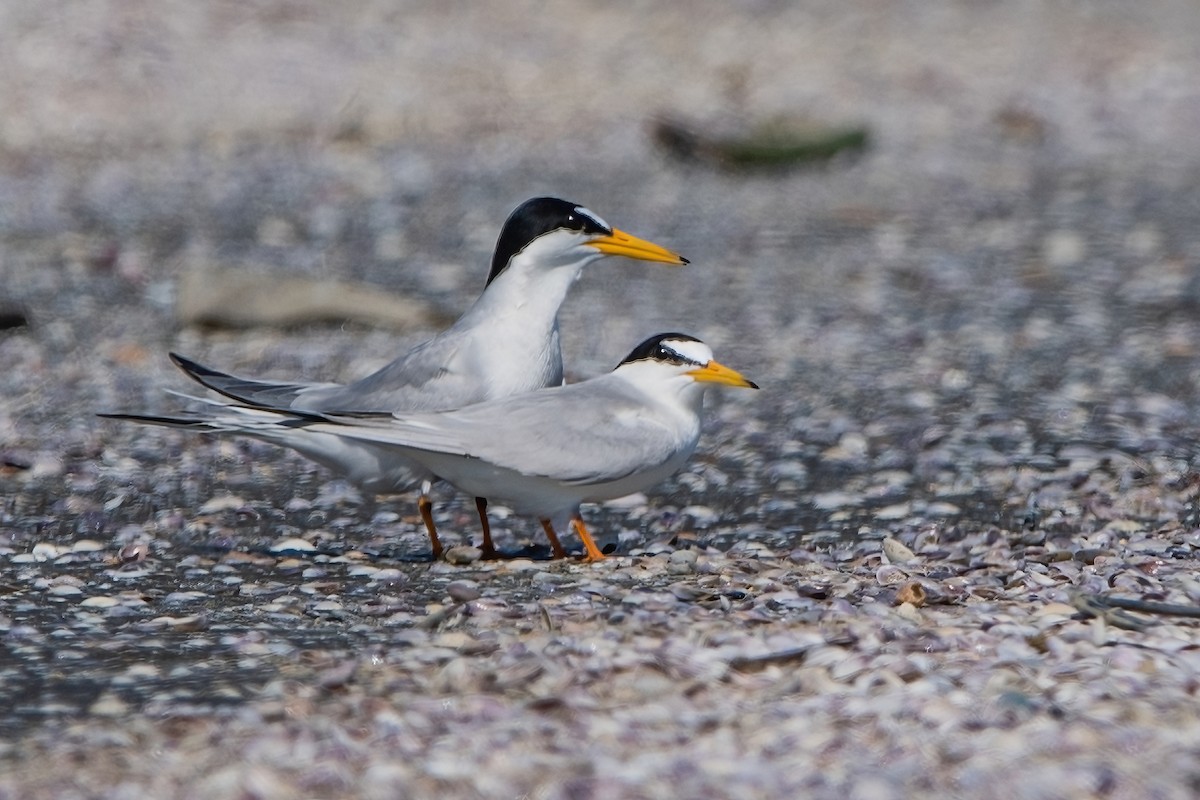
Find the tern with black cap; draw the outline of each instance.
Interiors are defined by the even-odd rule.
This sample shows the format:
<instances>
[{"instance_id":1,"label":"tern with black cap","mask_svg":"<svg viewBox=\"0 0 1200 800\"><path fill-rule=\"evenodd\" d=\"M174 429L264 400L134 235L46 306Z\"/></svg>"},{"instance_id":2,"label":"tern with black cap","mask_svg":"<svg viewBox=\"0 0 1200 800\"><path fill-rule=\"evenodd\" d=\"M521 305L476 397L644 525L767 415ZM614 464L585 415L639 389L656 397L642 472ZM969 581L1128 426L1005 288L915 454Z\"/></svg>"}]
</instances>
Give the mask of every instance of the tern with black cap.
<instances>
[{"instance_id":1,"label":"tern with black cap","mask_svg":"<svg viewBox=\"0 0 1200 800\"><path fill-rule=\"evenodd\" d=\"M210 401L217 408L200 417L145 421L243 433L267 440L287 440L297 430L332 437L357 451L370 452L379 464L413 462L471 495L502 499L516 511L538 517L558 557L565 555L555 531L570 520L583 542L587 561L604 559L580 516L580 504L609 500L649 488L680 470L694 451L700 435L703 394L709 385L759 388L741 374L715 361L710 347L686 334L666 333L646 339L610 373L567 386L552 387L443 412L379 414L292 413Z\"/></svg>"},{"instance_id":2,"label":"tern with black cap","mask_svg":"<svg viewBox=\"0 0 1200 800\"><path fill-rule=\"evenodd\" d=\"M688 261L670 250L616 229L582 205L543 196L524 202L512 212L500 233L483 293L454 325L362 379L346 384L242 378L214 370L173 353L172 361L196 381L247 408L268 412L310 412L317 414L405 413L449 410L563 384L563 373L558 314L570 288L589 264L607 255L683 266ZM442 552L428 494L438 476L418 460L404 458L392 447L383 452L372 442L299 425L269 430L221 428L220 432L239 433L291 448L373 494L398 493L420 488L419 508L436 559ZM476 495L487 555L495 553L486 514L486 495ZM105 414L109 417L169 425L169 418L140 414Z\"/></svg>"}]
</instances>

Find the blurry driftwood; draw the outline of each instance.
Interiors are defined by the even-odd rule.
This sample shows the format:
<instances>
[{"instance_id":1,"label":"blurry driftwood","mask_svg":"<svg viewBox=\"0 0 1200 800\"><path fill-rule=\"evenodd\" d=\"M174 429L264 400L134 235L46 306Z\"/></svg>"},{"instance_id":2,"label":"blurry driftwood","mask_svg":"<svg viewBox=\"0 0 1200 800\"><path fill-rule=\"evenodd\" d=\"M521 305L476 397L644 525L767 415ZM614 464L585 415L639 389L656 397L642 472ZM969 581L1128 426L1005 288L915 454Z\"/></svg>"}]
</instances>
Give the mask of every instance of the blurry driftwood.
<instances>
[{"instance_id":1,"label":"blurry driftwood","mask_svg":"<svg viewBox=\"0 0 1200 800\"><path fill-rule=\"evenodd\" d=\"M695 124L668 118L654 120L651 128L653 139L664 151L681 160L704 163L727 169L775 169L824 163L840 155L862 152L870 140L865 126L831 127L780 119L754 124L744 128L721 124L718 131L703 131Z\"/></svg>"},{"instance_id":2,"label":"blurry driftwood","mask_svg":"<svg viewBox=\"0 0 1200 800\"><path fill-rule=\"evenodd\" d=\"M186 272L180 279L177 298L177 315L182 323L220 327L241 328L259 326L291 326L317 322L355 322L371 326L400 329L436 326L446 323L446 316L426 303L389 293L376 287L330 280L316 280L288 274L253 272L229 269L202 268Z\"/></svg>"}]
</instances>

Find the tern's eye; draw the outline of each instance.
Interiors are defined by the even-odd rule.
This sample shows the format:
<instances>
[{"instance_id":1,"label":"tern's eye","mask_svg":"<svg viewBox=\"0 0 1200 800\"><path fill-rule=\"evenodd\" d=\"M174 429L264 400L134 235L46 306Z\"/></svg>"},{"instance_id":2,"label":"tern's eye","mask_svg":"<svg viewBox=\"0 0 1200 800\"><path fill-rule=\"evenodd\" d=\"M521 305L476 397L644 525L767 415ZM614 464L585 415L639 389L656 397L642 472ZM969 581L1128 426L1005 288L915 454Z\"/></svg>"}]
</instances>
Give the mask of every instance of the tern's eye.
<instances>
[{"instance_id":1,"label":"tern's eye","mask_svg":"<svg viewBox=\"0 0 1200 800\"><path fill-rule=\"evenodd\" d=\"M659 360L666 362L676 364L687 363L691 360L686 358L673 349L664 345L659 345L657 349L656 356Z\"/></svg>"}]
</instances>

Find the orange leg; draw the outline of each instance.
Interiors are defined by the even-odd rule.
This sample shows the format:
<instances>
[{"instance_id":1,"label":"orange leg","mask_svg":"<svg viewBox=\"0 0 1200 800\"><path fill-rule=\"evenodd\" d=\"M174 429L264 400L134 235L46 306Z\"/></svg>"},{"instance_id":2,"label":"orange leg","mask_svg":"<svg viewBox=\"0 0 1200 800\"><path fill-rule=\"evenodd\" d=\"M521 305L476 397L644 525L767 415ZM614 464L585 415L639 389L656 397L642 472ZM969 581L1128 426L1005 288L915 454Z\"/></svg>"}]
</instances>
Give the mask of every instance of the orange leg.
<instances>
[{"instance_id":1,"label":"orange leg","mask_svg":"<svg viewBox=\"0 0 1200 800\"><path fill-rule=\"evenodd\" d=\"M494 559L498 557L491 535L490 525L487 514L488 502L486 498L476 497L475 502L482 529L483 537L481 548L484 559Z\"/></svg>"},{"instance_id":2,"label":"orange leg","mask_svg":"<svg viewBox=\"0 0 1200 800\"><path fill-rule=\"evenodd\" d=\"M599 550L586 527L580 514L576 512L572 519L575 528L584 545L586 553L584 561L588 563L600 561L605 558L604 554Z\"/></svg>"},{"instance_id":3,"label":"orange leg","mask_svg":"<svg viewBox=\"0 0 1200 800\"><path fill-rule=\"evenodd\" d=\"M550 543L554 559L560 559L566 558L567 554L560 542L549 519L541 519L540 521L544 531Z\"/></svg>"},{"instance_id":4,"label":"orange leg","mask_svg":"<svg viewBox=\"0 0 1200 800\"><path fill-rule=\"evenodd\" d=\"M431 542L432 553L434 560L441 559L443 552L443 548L438 537L431 510L432 504L428 496L423 493L418 500L418 509L429 535Z\"/></svg>"}]
</instances>

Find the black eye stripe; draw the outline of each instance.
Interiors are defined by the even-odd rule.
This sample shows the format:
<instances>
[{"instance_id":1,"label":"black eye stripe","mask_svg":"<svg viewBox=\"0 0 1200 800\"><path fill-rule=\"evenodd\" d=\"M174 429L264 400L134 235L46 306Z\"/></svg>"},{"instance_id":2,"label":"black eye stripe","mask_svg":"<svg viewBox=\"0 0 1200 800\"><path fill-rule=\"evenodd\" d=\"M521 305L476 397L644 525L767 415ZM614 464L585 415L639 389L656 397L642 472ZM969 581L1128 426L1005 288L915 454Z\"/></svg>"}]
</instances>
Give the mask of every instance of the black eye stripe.
<instances>
[{"instance_id":1,"label":"black eye stripe","mask_svg":"<svg viewBox=\"0 0 1200 800\"><path fill-rule=\"evenodd\" d=\"M657 349L655 355L658 360L681 365L688 365L703 366L700 362L682 355L677 351L661 344Z\"/></svg>"},{"instance_id":2,"label":"black eye stripe","mask_svg":"<svg viewBox=\"0 0 1200 800\"><path fill-rule=\"evenodd\" d=\"M670 340L700 342L694 337L680 333L667 333L654 336L638 345L620 364L641 360L653 360L680 365L704 366L703 363L684 356L663 342Z\"/></svg>"}]
</instances>

